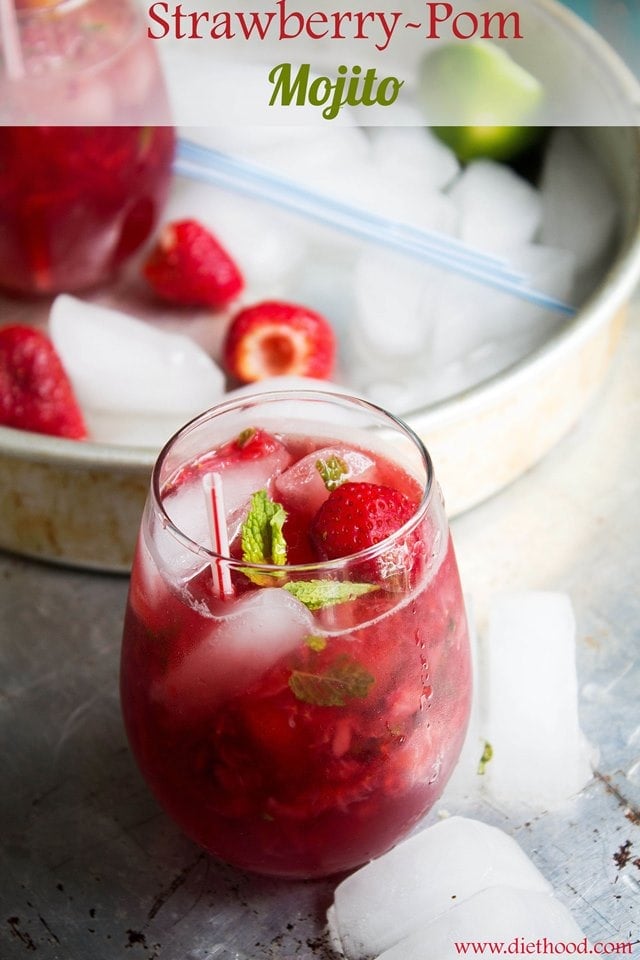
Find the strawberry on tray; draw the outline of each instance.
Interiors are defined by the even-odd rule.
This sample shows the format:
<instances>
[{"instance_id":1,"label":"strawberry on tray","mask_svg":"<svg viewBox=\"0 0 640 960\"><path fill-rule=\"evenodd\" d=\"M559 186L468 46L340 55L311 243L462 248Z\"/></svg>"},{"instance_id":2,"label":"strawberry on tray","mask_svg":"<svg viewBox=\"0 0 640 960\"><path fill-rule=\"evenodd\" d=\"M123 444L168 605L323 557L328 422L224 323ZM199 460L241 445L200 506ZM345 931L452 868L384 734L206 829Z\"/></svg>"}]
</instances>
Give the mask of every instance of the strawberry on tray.
<instances>
[{"instance_id":1,"label":"strawberry on tray","mask_svg":"<svg viewBox=\"0 0 640 960\"><path fill-rule=\"evenodd\" d=\"M304 306L278 301L265 301L243 309L232 320L224 345L224 363L230 374L242 383L256 382L270 376L305 376L323 379L330 377L334 368L336 344L332 327L322 315Z\"/></svg>"},{"instance_id":2,"label":"strawberry on tray","mask_svg":"<svg viewBox=\"0 0 640 960\"><path fill-rule=\"evenodd\" d=\"M88 433L71 384L58 355L50 340L41 332L31 327L17 324L0 328L0 424L27 431L75 439L84 439Z\"/></svg>"},{"instance_id":3,"label":"strawberry on tray","mask_svg":"<svg viewBox=\"0 0 640 960\"><path fill-rule=\"evenodd\" d=\"M155 246L144 264L143 273L150 286L159 297L180 306L201 306L219 309L224 307L238 296L244 288L244 279L236 263L210 231L196 220L186 220L167 224L162 230Z\"/></svg>"}]
</instances>

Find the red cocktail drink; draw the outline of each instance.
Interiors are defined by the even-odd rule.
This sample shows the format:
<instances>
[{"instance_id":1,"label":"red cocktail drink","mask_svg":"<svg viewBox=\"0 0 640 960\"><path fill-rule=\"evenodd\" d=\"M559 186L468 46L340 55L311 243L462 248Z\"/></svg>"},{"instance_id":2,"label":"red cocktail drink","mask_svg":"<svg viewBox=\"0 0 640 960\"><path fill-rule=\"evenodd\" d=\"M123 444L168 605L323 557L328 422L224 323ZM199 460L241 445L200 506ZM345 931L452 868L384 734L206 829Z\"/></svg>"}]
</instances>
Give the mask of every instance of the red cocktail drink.
<instances>
[{"instance_id":1,"label":"red cocktail drink","mask_svg":"<svg viewBox=\"0 0 640 960\"><path fill-rule=\"evenodd\" d=\"M150 235L165 201L169 186L174 137L171 127L102 127L0 128L0 287L20 293L51 293L84 289L109 279Z\"/></svg>"},{"instance_id":2,"label":"red cocktail drink","mask_svg":"<svg viewBox=\"0 0 640 960\"><path fill-rule=\"evenodd\" d=\"M348 398L303 392L276 394L225 404L191 424L166 447L158 461L137 547L124 634L121 681L123 711L130 742L142 772L164 808L197 843L228 862L253 871L291 877L314 877L348 869L379 855L398 841L437 800L458 757L466 728L470 695L470 670L466 623L458 572L443 510L426 450L402 424L372 406ZM214 553L206 516L203 478L215 472L222 480L230 545L227 558ZM364 548L362 539L391 519L397 529ZM332 545L352 535L357 551L332 557ZM356 528L355 517L374 518L367 534Z\"/></svg>"},{"instance_id":3,"label":"red cocktail drink","mask_svg":"<svg viewBox=\"0 0 640 960\"><path fill-rule=\"evenodd\" d=\"M152 44L146 37L134 0L64 0L43 4L17 3L14 58L10 66L6 41L2 43L6 61L0 68L0 121L9 126L0 126L0 287L19 293L51 293L84 289L109 279L151 234L168 193L175 136L168 124L169 114L166 90Z\"/></svg>"}]
</instances>

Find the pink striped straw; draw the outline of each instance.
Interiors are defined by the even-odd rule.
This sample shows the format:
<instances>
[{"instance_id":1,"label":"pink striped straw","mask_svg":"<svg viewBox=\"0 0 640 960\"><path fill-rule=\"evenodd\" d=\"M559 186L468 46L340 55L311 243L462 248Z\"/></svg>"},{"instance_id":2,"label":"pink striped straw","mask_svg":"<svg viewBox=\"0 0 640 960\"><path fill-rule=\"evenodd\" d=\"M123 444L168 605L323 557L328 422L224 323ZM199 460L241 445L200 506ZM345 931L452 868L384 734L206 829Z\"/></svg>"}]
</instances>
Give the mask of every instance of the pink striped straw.
<instances>
[{"instance_id":1,"label":"pink striped straw","mask_svg":"<svg viewBox=\"0 0 640 960\"><path fill-rule=\"evenodd\" d=\"M25 72L15 5L13 0L0 0L0 41L4 56L7 73L10 80L15 81L21 80Z\"/></svg>"},{"instance_id":2,"label":"pink striped straw","mask_svg":"<svg viewBox=\"0 0 640 960\"><path fill-rule=\"evenodd\" d=\"M202 477L202 483L205 495L205 501L213 551L222 557L229 557L230 548L224 503L222 480L219 473L212 472ZM214 589L221 599L231 599L235 594L228 564L222 560L217 559L211 562L211 567Z\"/></svg>"}]
</instances>

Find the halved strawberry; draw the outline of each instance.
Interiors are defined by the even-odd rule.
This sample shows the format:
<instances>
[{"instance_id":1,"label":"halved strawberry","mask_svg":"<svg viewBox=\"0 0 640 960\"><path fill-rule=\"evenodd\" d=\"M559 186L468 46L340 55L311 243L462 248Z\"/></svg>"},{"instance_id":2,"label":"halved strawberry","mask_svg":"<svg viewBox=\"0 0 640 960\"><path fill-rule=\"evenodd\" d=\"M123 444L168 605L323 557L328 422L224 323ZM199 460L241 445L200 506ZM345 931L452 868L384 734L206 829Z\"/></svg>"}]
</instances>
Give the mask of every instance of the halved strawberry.
<instances>
[{"instance_id":1,"label":"halved strawberry","mask_svg":"<svg viewBox=\"0 0 640 960\"><path fill-rule=\"evenodd\" d=\"M305 376L325 379L331 376L335 360L335 335L328 321L321 315L303 306L277 301L265 301L244 309L237 314L229 327L223 349L224 362L229 373L241 382L248 383L279 375Z\"/></svg>"},{"instance_id":2,"label":"halved strawberry","mask_svg":"<svg viewBox=\"0 0 640 960\"><path fill-rule=\"evenodd\" d=\"M185 220L168 224L162 229L157 243L143 266L143 274L154 290L160 297L178 305L210 307L218 310L231 302L244 288L244 280L238 267L227 251L207 229L195 220Z\"/></svg>"},{"instance_id":3,"label":"halved strawberry","mask_svg":"<svg viewBox=\"0 0 640 960\"><path fill-rule=\"evenodd\" d=\"M23 430L81 440L87 436L87 430L69 378L53 345L46 335L34 328L22 325L11 325L0 329L0 424Z\"/></svg>"}]
</instances>

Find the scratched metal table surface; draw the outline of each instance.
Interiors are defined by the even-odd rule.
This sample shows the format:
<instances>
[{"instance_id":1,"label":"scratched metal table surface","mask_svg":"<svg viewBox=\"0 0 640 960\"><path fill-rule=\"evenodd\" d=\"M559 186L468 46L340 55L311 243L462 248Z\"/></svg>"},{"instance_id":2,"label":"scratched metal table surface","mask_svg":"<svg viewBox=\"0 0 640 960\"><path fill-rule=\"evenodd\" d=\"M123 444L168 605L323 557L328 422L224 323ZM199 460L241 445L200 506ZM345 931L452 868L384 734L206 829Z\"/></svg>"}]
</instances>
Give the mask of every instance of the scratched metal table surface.
<instances>
[{"instance_id":1,"label":"scratched metal table surface","mask_svg":"<svg viewBox=\"0 0 640 960\"><path fill-rule=\"evenodd\" d=\"M117 681L120 632L127 585L125 579L56 568L0 555L0 790L1 826L0 957L4 960L34 955L45 960L233 960L310 960L332 956L323 938L324 913L332 897L332 882L291 883L247 877L208 858L179 833L152 800L128 753L119 712ZM482 629L489 597L497 590L522 587L568 590L577 612L582 723L588 737L600 747L599 773L581 796L557 813L515 820L490 807L461 810L499 825L514 835L550 880L592 940L636 941L640 916L640 595L638 591L640 528L640 304L636 303L620 350L598 402L569 437L540 464L499 495L455 522L454 529L463 577Z\"/></svg>"}]
</instances>

